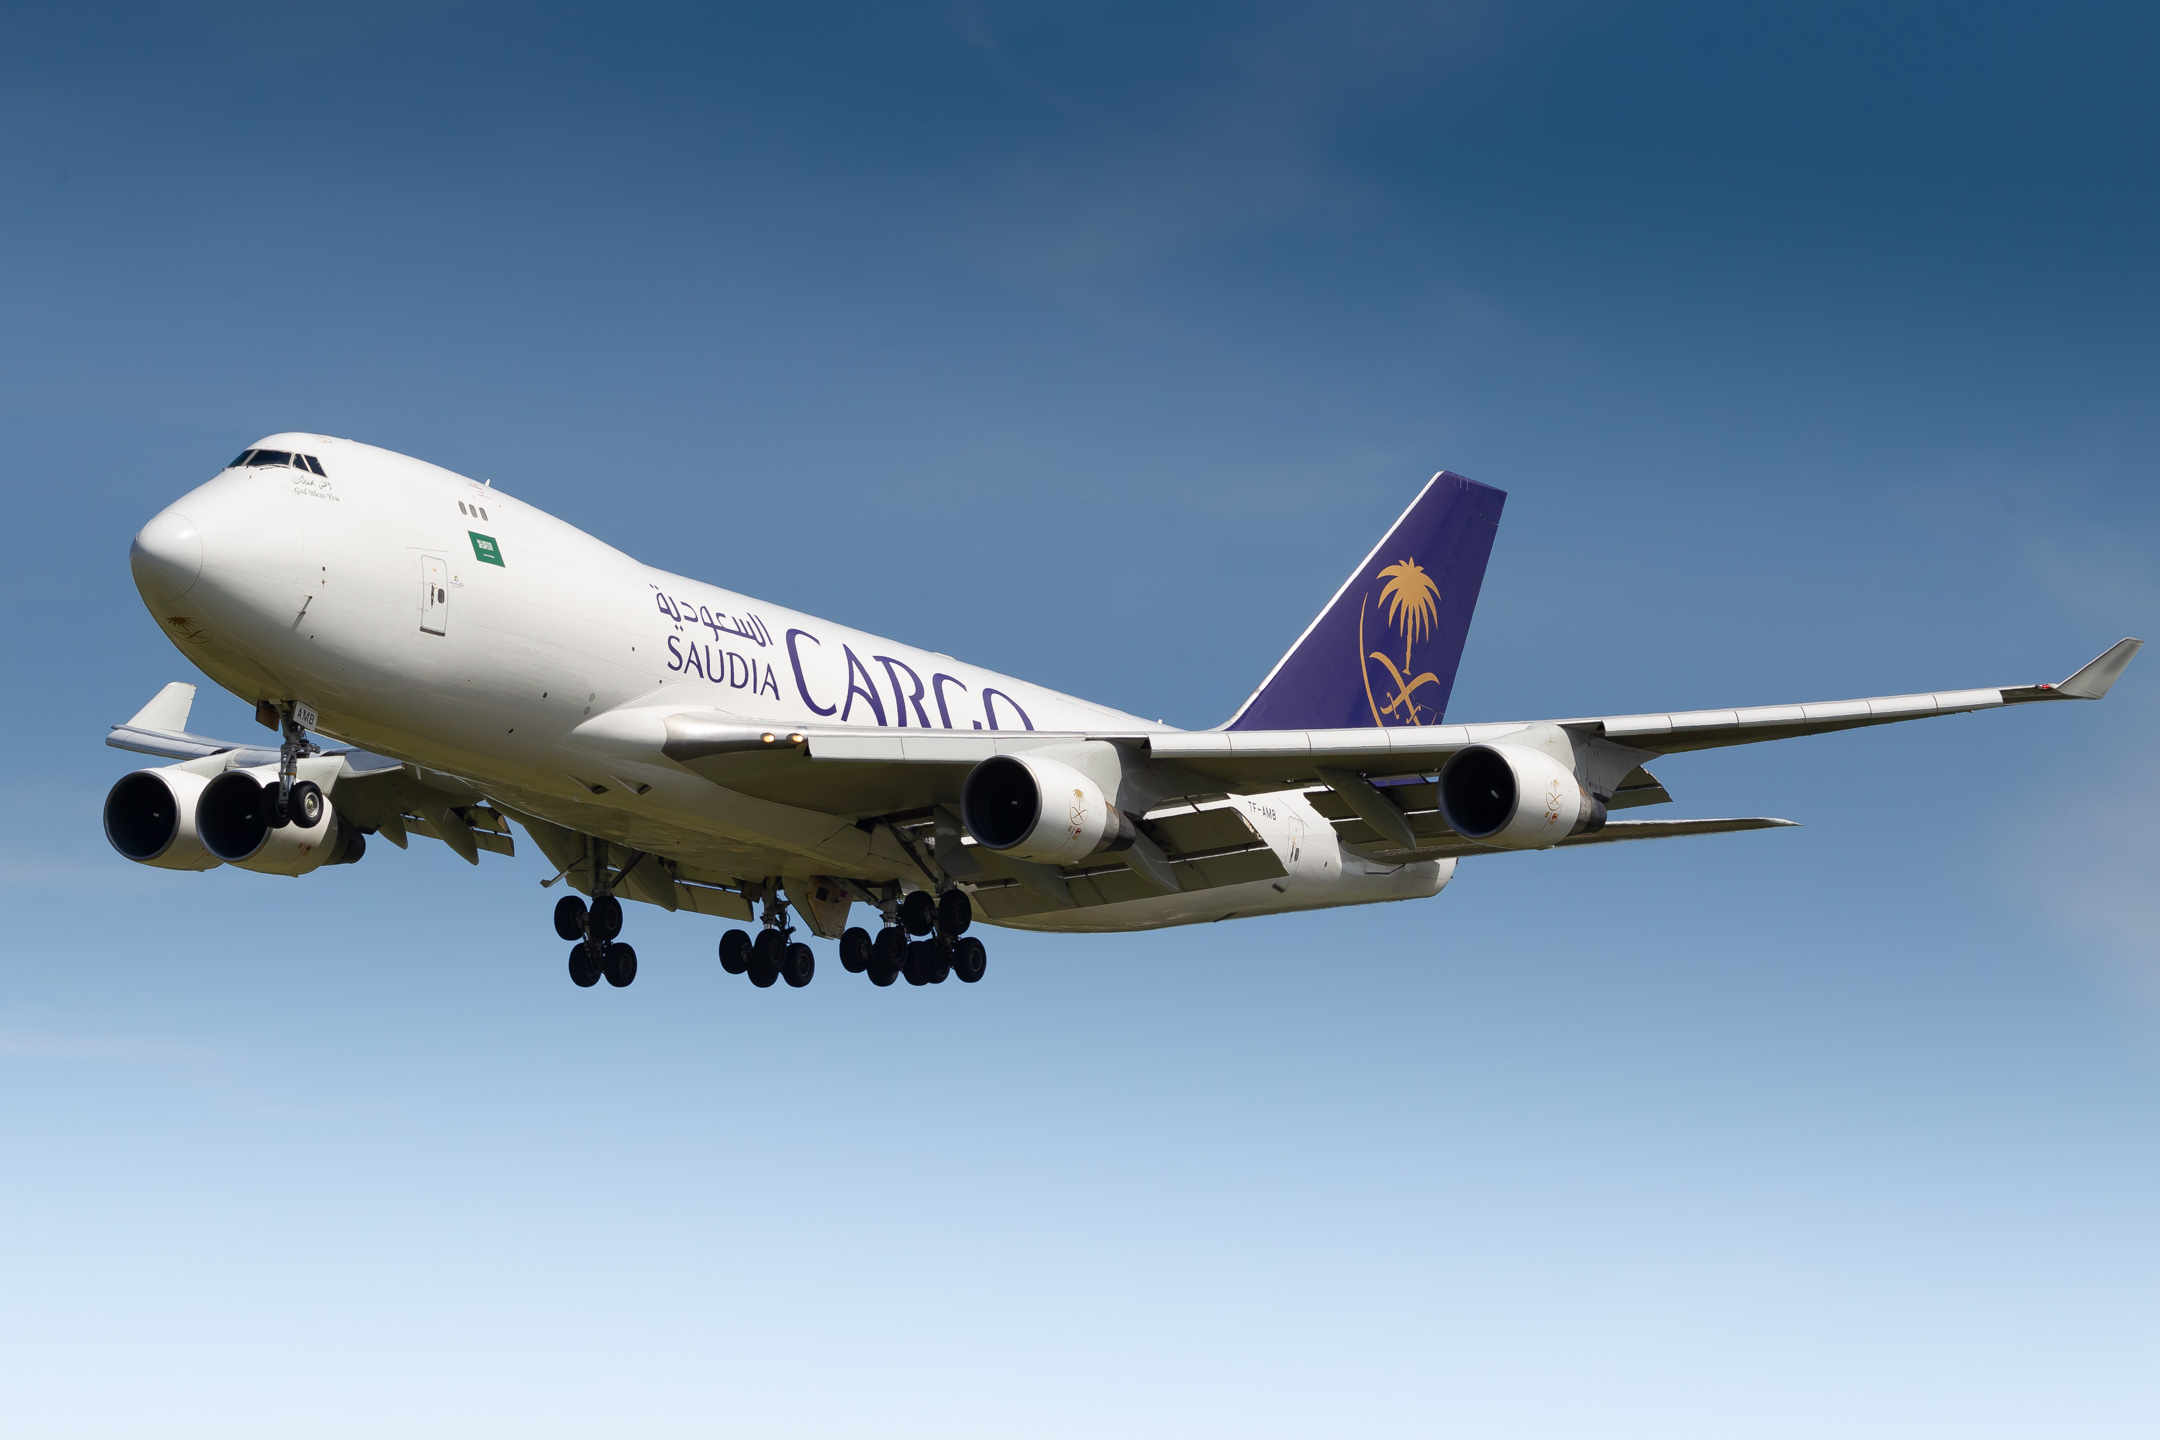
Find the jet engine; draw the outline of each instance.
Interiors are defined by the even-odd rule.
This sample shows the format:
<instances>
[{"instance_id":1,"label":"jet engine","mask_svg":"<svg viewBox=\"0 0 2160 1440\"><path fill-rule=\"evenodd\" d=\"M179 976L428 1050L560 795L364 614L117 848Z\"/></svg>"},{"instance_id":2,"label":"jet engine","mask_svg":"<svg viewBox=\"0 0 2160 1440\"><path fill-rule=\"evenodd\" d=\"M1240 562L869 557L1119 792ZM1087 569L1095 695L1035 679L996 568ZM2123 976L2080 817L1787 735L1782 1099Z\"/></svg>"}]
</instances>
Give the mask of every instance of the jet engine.
<instances>
[{"instance_id":1,"label":"jet engine","mask_svg":"<svg viewBox=\"0 0 2160 1440\"><path fill-rule=\"evenodd\" d=\"M969 772L962 789L961 817L970 835L984 847L1021 859L1051 865L1070 864L1093 854L1128 848L1136 836L1131 820L1115 807L1092 779L1060 761L1028 754L1007 754L984 759Z\"/></svg>"},{"instance_id":2,"label":"jet engine","mask_svg":"<svg viewBox=\"0 0 2160 1440\"><path fill-rule=\"evenodd\" d=\"M196 805L208 782L203 776L181 769L164 768L136 771L122 777L110 790L104 807L105 832L114 849L130 860L162 868L181 870L208 870L222 862L205 847L196 829Z\"/></svg>"},{"instance_id":3,"label":"jet engine","mask_svg":"<svg viewBox=\"0 0 2160 1440\"><path fill-rule=\"evenodd\" d=\"M1438 788L1441 811L1449 826L1467 839L1506 849L1544 848L1569 836L1601 830L1608 816L1605 805L1581 785L1571 768L1543 752L1525 747L1498 744L1469 746L1453 754L1441 769Z\"/></svg>"},{"instance_id":4,"label":"jet engine","mask_svg":"<svg viewBox=\"0 0 2160 1440\"><path fill-rule=\"evenodd\" d=\"M277 826L274 813L276 774L273 768L263 772L230 769L207 782L196 804L196 825L205 848L217 859L261 874L300 875L325 865L353 863L365 852L365 837L325 799L314 825L305 825L297 816Z\"/></svg>"}]
</instances>

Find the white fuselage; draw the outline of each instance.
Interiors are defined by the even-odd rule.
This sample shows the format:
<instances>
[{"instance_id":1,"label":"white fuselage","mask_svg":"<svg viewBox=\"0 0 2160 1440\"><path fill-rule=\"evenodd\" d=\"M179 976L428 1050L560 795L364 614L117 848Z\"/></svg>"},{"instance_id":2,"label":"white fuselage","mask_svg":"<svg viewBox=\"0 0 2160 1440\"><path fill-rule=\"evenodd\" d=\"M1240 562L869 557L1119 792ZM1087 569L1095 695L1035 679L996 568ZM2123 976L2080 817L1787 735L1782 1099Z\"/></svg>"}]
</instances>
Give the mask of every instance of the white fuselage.
<instances>
[{"instance_id":1,"label":"white fuselage","mask_svg":"<svg viewBox=\"0 0 2160 1440\"><path fill-rule=\"evenodd\" d=\"M313 435L281 434L257 444L317 456L325 473L289 466L229 469L177 501L138 536L133 561L143 597L178 649L243 700L297 700L315 709L322 734L461 780L526 812L588 834L735 875L817 872L886 880L911 874L905 856L845 818L738 794L640 748L610 744L609 714L666 707L723 712L755 725L821 724L942 730L1163 730L1168 728L1004 675L647 566L568 524L481 483L387 450ZM1340 848L1333 827L1299 791L1232 798L1283 860L1285 878L1009 920L1032 929L1117 930L1435 894L1452 875L1453 861L1371 865Z\"/></svg>"}]
</instances>

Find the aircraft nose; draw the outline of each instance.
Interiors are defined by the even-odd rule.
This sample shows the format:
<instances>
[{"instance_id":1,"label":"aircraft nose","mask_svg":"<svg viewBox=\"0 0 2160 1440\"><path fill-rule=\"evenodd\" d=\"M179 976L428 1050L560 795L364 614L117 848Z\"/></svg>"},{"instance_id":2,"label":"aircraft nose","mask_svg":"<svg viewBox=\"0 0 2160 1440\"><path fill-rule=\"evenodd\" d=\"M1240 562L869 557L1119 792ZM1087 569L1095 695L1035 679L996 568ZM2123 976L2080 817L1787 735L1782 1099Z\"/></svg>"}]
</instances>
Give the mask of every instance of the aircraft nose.
<instances>
[{"instance_id":1,"label":"aircraft nose","mask_svg":"<svg viewBox=\"0 0 2160 1440\"><path fill-rule=\"evenodd\" d=\"M156 516L138 532L131 545L130 564L137 586L147 601L162 603L179 599L193 587L202 572L204 557L202 537L194 521L170 508Z\"/></svg>"}]
</instances>

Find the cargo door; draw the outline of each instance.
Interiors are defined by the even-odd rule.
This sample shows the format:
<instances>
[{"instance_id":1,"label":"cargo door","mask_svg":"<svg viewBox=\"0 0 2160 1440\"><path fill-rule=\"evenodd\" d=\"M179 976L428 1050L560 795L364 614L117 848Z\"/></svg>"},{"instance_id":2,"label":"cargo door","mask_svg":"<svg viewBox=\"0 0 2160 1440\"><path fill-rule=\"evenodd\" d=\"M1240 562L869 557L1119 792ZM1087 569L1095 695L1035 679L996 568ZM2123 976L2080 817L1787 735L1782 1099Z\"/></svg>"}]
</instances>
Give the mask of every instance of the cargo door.
<instances>
[{"instance_id":1,"label":"cargo door","mask_svg":"<svg viewBox=\"0 0 2160 1440\"><path fill-rule=\"evenodd\" d=\"M423 570L423 597L421 631L437 635L446 635L447 613L446 564L442 558L423 556L422 560Z\"/></svg>"}]
</instances>

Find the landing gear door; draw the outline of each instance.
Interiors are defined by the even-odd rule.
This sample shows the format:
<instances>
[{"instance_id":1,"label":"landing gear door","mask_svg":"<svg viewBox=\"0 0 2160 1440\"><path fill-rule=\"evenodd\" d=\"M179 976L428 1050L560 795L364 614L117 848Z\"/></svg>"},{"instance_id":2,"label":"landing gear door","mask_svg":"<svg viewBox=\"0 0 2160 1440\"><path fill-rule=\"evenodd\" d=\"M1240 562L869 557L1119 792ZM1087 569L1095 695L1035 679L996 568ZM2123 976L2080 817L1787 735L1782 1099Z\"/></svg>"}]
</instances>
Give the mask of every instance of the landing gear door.
<instances>
[{"instance_id":1,"label":"landing gear door","mask_svg":"<svg viewBox=\"0 0 2160 1440\"><path fill-rule=\"evenodd\" d=\"M446 636L447 614L446 564L439 557L423 556L422 560L423 570L423 601L420 627L423 632Z\"/></svg>"}]
</instances>

